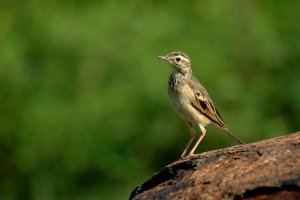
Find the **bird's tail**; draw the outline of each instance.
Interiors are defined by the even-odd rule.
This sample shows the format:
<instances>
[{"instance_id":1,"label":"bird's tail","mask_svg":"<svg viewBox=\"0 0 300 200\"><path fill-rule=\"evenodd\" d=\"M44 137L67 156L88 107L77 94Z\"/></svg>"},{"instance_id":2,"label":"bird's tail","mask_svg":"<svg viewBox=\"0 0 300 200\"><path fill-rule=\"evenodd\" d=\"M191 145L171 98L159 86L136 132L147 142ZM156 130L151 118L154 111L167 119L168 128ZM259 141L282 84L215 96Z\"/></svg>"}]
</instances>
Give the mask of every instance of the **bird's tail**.
<instances>
[{"instance_id":1,"label":"bird's tail","mask_svg":"<svg viewBox=\"0 0 300 200\"><path fill-rule=\"evenodd\" d=\"M236 137L238 136L236 136L231 132L227 129L223 129L227 134L229 136L240 144L246 144L243 142L238 138Z\"/></svg>"}]
</instances>

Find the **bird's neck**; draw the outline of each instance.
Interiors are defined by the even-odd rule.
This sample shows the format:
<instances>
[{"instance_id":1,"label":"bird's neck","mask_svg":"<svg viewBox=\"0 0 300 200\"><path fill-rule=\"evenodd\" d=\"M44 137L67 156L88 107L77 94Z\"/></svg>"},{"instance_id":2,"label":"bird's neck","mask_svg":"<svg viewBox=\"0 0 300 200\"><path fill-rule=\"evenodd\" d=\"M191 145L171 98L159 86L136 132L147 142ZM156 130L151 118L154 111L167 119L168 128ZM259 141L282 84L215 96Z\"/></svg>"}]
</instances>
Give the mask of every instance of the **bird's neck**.
<instances>
[{"instance_id":1,"label":"bird's neck","mask_svg":"<svg viewBox=\"0 0 300 200\"><path fill-rule=\"evenodd\" d=\"M192 71L190 69L186 69L188 70L175 68L173 69L173 73L171 73L175 76L181 76L187 78L191 77L192 75Z\"/></svg>"}]
</instances>

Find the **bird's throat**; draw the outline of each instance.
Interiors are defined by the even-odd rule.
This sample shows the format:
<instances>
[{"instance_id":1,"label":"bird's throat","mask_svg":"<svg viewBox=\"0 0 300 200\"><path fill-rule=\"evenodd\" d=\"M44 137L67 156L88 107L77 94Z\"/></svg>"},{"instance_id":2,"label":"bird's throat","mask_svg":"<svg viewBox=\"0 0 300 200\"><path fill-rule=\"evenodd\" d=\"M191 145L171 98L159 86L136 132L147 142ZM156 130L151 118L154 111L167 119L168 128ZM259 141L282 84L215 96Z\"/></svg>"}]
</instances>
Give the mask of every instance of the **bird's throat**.
<instances>
[{"instance_id":1,"label":"bird's throat","mask_svg":"<svg viewBox=\"0 0 300 200\"><path fill-rule=\"evenodd\" d=\"M175 68L174 66L173 71L174 76L175 74L179 74L184 77L188 78L192 76L192 71L190 70L188 70L180 68Z\"/></svg>"}]
</instances>

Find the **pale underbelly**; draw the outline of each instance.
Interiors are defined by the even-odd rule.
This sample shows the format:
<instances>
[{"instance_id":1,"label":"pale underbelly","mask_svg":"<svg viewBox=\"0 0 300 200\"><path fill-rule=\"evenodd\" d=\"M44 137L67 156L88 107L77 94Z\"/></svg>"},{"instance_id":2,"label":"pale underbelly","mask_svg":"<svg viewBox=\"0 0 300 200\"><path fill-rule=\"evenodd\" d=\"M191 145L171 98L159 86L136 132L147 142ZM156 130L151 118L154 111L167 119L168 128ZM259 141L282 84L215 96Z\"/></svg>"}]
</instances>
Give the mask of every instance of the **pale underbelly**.
<instances>
[{"instance_id":1,"label":"pale underbelly","mask_svg":"<svg viewBox=\"0 0 300 200\"><path fill-rule=\"evenodd\" d=\"M210 120L203 115L203 114L198 111L193 107L188 99L184 98L180 98L177 96L170 95L170 101L172 106L179 116L186 121L187 121L193 124L200 124L203 126L210 124Z\"/></svg>"}]
</instances>

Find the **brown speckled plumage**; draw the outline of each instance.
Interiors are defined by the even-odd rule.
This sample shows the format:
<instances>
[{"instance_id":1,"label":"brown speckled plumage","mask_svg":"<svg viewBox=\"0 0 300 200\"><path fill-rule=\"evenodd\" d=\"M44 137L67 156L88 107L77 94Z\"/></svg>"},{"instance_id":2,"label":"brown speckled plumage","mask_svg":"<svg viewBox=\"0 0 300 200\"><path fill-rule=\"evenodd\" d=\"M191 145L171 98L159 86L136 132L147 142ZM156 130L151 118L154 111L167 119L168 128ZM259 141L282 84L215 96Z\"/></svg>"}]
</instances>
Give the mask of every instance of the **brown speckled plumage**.
<instances>
[{"instance_id":1,"label":"brown speckled plumage","mask_svg":"<svg viewBox=\"0 0 300 200\"><path fill-rule=\"evenodd\" d=\"M211 124L216 127L224 131L231 137L241 144L243 143L232 133L228 129L219 113L215 107L209 95L206 90L197 79L193 76L191 64L191 61L188 55L184 53L179 51L175 51L165 56L159 56L159 58L168 62L173 67L173 71L169 79L168 88L168 92L171 104L174 109L178 114L186 123L191 133L191 138L181 156L184 157L188 149L195 136L195 132L192 125L199 125L201 132L200 137L190 152L189 155L193 154L195 150L205 135L206 131L204 127L209 124Z\"/></svg>"}]
</instances>

